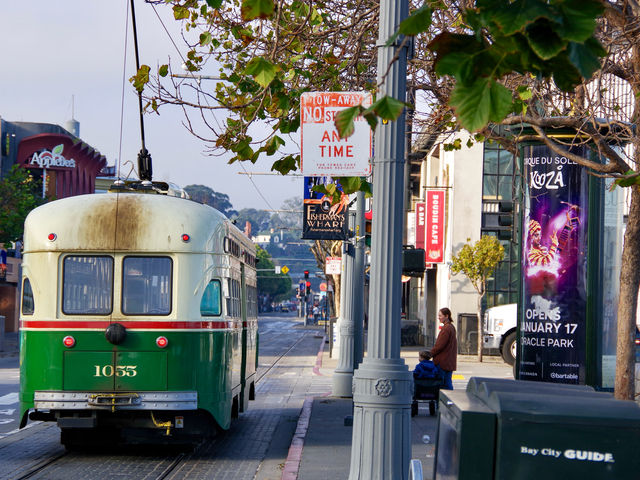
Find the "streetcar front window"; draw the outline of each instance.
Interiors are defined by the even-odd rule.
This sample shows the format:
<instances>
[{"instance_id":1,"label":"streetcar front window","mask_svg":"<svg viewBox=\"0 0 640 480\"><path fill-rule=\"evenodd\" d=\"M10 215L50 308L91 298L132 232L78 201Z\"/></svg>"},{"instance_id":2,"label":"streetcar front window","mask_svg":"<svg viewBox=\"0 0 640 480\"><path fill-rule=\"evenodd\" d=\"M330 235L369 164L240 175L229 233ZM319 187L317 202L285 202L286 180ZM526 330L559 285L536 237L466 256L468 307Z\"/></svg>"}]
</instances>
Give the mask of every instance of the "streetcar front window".
<instances>
[{"instance_id":1,"label":"streetcar front window","mask_svg":"<svg viewBox=\"0 0 640 480\"><path fill-rule=\"evenodd\" d=\"M221 313L221 285L219 280L211 280L204 291L200 307L201 315L206 316L219 316Z\"/></svg>"},{"instance_id":2,"label":"streetcar front window","mask_svg":"<svg viewBox=\"0 0 640 480\"><path fill-rule=\"evenodd\" d=\"M123 265L122 313L128 315L167 315L171 312L172 278L172 260L168 257L137 257L129 256L124 258Z\"/></svg>"},{"instance_id":3,"label":"streetcar front window","mask_svg":"<svg viewBox=\"0 0 640 480\"><path fill-rule=\"evenodd\" d=\"M66 256L63 263L63 294L62 309L64 314L82 314L105 315L112 313L113 258L105 256Z\"/></svg>"},{"instance_id":4,"label":"streetcar front window","mask_svg":"<svg viewBox=\"0 0 640 480\"><path fill-rule=\"evenodd\" d=\"M33 315L35 309L34 302L33 292L28 278L25 278L23 283L22 294L22 315Z\"/></svg>"}]
</instances>

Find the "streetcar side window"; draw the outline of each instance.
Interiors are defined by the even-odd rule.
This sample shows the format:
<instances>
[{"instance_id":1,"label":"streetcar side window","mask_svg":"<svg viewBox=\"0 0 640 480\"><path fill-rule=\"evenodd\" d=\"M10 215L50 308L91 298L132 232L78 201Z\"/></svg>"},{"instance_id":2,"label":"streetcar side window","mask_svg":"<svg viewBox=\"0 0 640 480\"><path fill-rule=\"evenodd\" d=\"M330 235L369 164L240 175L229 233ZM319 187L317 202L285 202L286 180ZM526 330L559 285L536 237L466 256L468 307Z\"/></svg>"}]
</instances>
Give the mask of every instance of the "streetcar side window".
<instances>
[{"instance_id":1,"label":"streetcar side window","mask_svg":"<svg viewBox=\"0 0 640 480\"><path fill-rule=\"evenodd\" d=\"M206 316L219 316L221 313L221 285L219 280L211 280L205 289L201 300L200 309L201 315Z\"/></svg>"},{"instance_id":2,"label":"streetcar side window","mask_svg":"<svg viewBox=\"0 0 640 480\"><path fill-rule=\"evenodd\" d=\"M124 258L123 263L122 302L122 313L126 315L168 315L171 311L172 283L172 260L168 257L139 257L129 256Z\"/></svg>"},{"instance_id":3,"label":"streetcar side window","mask_svg":"<svg viewBox=\"0 0 640 480\"><path fill-rule=\"evenodd\" d=\"M240 282L236 280L232 279L227 279L228 285L229 297L226 299L227 303L227 314L232 317L241 317L240 304Z\"/></svg>"},{"instance_id":4,"label":"streetcar side window","mask_svg":"<svg viewBox=\"0 0 640 480\"><path fill-rule=\"evenodd\" d=\"M26 277L23 283L22 294L22 315L33 315L35 307L34 306L34 300L32 288L29 279Z\"/></svg>"},{"instance_id":5,"label":"streetcar side window","mask_svg":"<svg viewBox=\"0 0 640 480\"><path fill-rule=\"evenodd\" d=\"M257 317L258 313L257 304L257 288L253 286L247 286L247 317L252 318Z\"/></svg>"},{"instance_id":6,"label":"streetcar side window","mask_svg":"<svg viewBox=\"0 0 640 480\"><path fill-rule=\"evenodd\" d=\"M104 256L66 256L63 262L63 280L62 311L66 314L83 314L106 315L112 312L113 267L114 263L112 257Z\"/></svg>"}]
</instances>

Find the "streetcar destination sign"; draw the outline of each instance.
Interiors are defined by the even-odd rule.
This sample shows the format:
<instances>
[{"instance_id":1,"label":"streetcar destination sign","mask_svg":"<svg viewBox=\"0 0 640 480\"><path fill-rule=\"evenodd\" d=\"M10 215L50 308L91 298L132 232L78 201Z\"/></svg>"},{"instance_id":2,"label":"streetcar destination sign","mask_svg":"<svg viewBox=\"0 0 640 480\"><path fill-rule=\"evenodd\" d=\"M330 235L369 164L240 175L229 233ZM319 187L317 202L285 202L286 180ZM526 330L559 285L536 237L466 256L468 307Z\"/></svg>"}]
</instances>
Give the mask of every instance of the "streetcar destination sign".
<instances>
[{"instance_id":1,"label":"streetcar destination sign","mask_svg":"<svg viewBox=\"0 0 640 480\"><path fill-rule=\"evenodd\" d=\"M361 105L368 108L372 103L372 95L367 92L308 92L301 95L301 169L304 176L368 176L371 172L370 159L372 155L372 130L364 118L359 117L354 121L355 127L353 135L345 139L340 138L334 124L335 118L338 112L346 108Z\"/></svg>"}]
</instances>

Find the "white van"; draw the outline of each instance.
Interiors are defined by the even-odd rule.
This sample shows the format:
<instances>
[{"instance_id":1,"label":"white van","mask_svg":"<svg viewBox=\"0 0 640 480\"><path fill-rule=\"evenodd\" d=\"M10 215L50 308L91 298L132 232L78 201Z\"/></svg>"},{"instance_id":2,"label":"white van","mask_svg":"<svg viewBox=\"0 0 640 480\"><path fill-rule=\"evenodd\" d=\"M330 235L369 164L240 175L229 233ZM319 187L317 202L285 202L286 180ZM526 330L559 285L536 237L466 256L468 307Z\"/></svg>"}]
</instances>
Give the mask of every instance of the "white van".
<instances>
[{"instance_id":1,"label":"white van","mask_svg":"<svg viewBox=\"0 0 640 480\"><path fill-rule=\"evenodd\" d=\"M483 338L483 344L484 348L499 349L504 361L510 365L515 364L515 359L517 347L516 337L517 317L517 303L510 304L493 307L486 310L484 315Z\"/></svg>"}]
</instances>

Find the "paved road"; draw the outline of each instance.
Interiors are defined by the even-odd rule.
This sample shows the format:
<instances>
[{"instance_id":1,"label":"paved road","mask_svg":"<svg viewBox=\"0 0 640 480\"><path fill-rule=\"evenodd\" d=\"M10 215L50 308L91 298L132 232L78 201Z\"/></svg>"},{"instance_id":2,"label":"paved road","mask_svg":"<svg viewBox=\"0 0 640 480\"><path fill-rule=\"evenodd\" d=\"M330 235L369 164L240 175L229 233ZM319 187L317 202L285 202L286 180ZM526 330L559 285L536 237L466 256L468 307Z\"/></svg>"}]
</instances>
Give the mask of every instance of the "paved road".
<instances>
[{"instance_id":1,"label":"paved road","mask_svg":"<svg viewBox=\"0 0 640 480\"><path fill-rule=\"evenodd\" d=\"M19 380L18 357L14 356L11 357L0 357L0 438L17 428L19 423L18 415L18 400Z\"/></svg>"},{"instance_id":2,"label":"paved road","mask_svg":"<svg viewBox=\"0 0 640 480\"><path fill-rule=\"evenodd\" d=\"M25 478L53 480L82 479L221 479L225 478L270 480L281 478L283 464L305 398L327 392L329 387L312 382L312 372L317 354L323 343L321 331L301 327L295 316L260 318L260 340L261 354L258 373L262 378L257 384L256 401L250 402L249 410L233 423L230 430L190 453L147 451L114 451L95 453L66 453L59 443L59 429L52 423L30 423L30 428L9 434L0 439L0 480ZM17 391L16 367L0 367L3 382L3 397Z\"/></svg>"}]
</instances>

